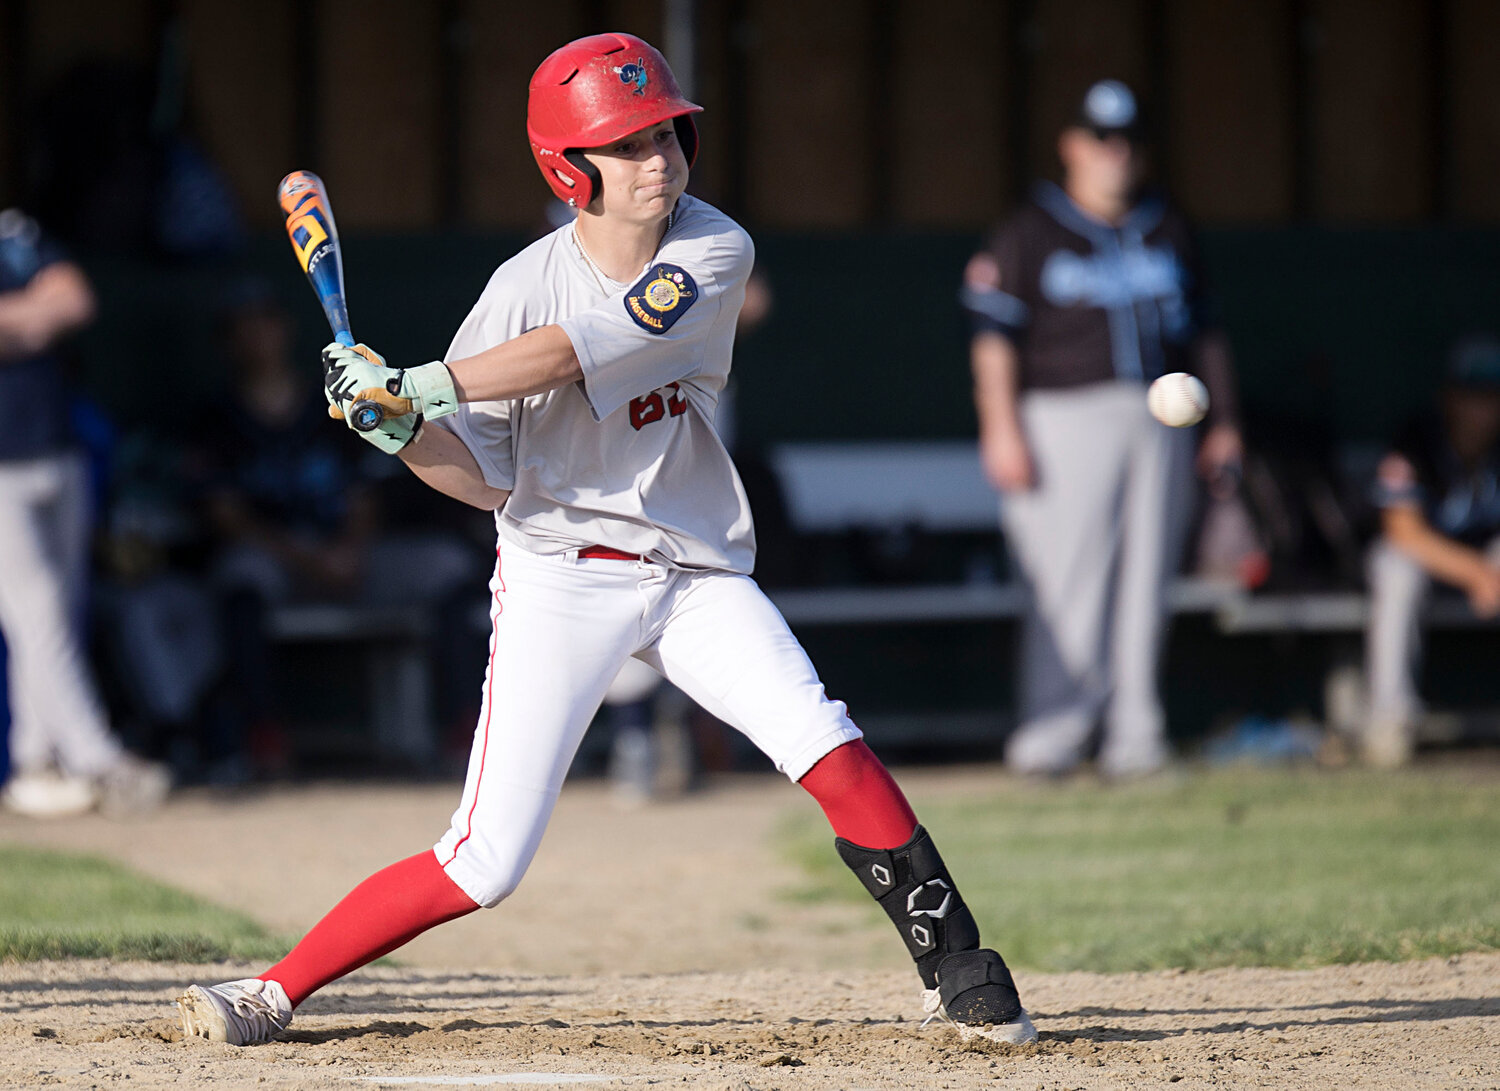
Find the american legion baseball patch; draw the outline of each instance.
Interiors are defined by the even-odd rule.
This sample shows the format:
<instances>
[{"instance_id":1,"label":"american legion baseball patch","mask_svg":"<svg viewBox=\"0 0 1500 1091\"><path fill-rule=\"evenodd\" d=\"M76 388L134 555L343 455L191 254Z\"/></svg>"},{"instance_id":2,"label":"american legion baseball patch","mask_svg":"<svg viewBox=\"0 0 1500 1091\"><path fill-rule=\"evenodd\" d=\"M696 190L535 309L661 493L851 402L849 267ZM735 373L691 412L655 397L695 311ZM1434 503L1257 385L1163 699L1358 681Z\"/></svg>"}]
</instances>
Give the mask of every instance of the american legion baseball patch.
<instances>
[{"instance_id":1,"label":"american legion baseball patch","mask_svg":"<svg viewBox=\"0 0 1500 1091\"><path fill-rule=\"evenodd\" d=\"M650 333L660 334L668 330L695 301L698 294L697 287L691 275L679 266L664 263L654 267L626 292L625 307L632 320Z\"/></svg>"}]
</instances>

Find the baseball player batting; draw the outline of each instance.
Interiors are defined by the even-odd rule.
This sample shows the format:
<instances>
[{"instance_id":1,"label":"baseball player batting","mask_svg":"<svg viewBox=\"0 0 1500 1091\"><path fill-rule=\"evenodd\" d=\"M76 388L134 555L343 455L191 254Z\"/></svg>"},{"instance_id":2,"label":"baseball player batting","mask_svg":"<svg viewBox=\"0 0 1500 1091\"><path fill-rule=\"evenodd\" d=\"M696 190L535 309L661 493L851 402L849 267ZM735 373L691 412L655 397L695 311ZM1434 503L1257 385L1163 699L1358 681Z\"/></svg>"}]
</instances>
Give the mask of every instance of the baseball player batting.
<instances>
[{"instance_id":1,"label":"baseball player batting","mask_svg":"<svg viewBox=\"0 0 1500 1091\"><path fill-rule=\"evenodd\" d=\"M490 584L492 633L483 700L461 800L437 845L377 873L352 890L285 958L257 977L188 989L178 1002L185 1033L240 1045L265 1042L289 1025L296 1007L316 990L445 921L500 903L516 888L534 855L581 737L622 664L633 655L748 737L822 806L836 835L836 851L895 922L925 985L924 1007L968 1036L1023 1043L1036 1037L1003 959L982 945L976 925L935 845L841 703L830 699L784 620L750 578L756 545L745 493L713 423L754 252L747 233L719 210L683 193L699 142L693 114L659 51L630 34L600 34L571 42L544 60L529 83L528 128L531 148L547 185L577 211L576 219L523 250L496 270L441 362L395 370L365 346L325 348L325 385L333 417L364 396L382 402L386 420L361 437L398 457L430 487L496 514L498 558Z\"/></svg>"}]
</instances>

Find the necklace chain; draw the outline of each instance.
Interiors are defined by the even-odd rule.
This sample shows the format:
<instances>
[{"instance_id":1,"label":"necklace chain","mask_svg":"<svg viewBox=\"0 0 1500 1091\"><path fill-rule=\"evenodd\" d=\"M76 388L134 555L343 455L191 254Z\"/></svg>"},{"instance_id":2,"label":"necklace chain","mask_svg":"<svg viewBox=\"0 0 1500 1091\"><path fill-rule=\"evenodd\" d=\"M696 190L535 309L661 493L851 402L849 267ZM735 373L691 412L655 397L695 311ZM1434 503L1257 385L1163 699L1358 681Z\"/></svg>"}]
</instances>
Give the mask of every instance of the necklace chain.
<instances>
[{"instance_id":1,"label":"necklace chain","mask_svg":"<svg viewBox=\"0 0 1500 1091\"><path fill-rule=\"evenodd\" d=\"M607 296L611 294L604 282L608 280L611 284L619 285L621 283L609 277L604 273L584 247L578 233L576 220L574 221L572 235L576 250L593 276L601 292ZM670 231L675 220L675 208L669 213L664 234Z\"/></svg>"},{"instance_id":2,"label":"necklace chain","mask_svg":"<svg viewBox=\"0 0 1500 1091\"><path fill-rule=\"evenodd\" d=\"M577 251L594 278L602 294L608 296L610 293L604 284L605 276L584 247L578 234L575 222L573 233L573 240Z\"/></svg>"}]
</instances>

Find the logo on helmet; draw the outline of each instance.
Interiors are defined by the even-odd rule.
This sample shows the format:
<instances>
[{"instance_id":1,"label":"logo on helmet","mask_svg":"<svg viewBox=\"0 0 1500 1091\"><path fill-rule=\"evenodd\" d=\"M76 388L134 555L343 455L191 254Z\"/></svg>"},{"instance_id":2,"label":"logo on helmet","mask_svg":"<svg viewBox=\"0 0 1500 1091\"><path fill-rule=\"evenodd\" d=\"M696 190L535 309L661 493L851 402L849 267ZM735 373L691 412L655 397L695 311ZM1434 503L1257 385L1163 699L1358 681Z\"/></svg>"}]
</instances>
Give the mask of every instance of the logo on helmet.
<instances>
[{"instance_id":1,"label":"logo on helmet","mask_svg":"<svg viewBox=\"0 0 1500 1091\"><path fill-rule=\"evenodd\" d=\"M643 55L634 63L628 63L622 66L612 68L611 70L619 75L621 82L627 84L634 84L634 94L643 95L648 82L648 75Z\"/></svg>"}]
</instances>

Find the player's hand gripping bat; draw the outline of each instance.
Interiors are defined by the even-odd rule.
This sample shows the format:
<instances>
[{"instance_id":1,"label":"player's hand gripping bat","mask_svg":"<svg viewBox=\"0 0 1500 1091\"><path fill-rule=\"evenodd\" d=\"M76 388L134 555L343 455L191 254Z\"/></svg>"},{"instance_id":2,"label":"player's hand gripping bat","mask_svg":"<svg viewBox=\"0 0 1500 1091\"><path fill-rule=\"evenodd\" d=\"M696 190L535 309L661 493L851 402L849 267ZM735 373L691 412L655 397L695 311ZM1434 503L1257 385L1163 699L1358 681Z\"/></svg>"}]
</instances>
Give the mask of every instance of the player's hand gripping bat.
<instances>
[{"instance_id":1,"label":"player's hand gripping bat","mask_svg":"<svg viewBox=\"0 0 1500 1091\"><path fill-rule=\"evenodd\" d=\"M322 180L310 171L293 171L278 186L278 200L285 219L285 227L295 253L314 290L337 343L352 347L357 343L350 331L345 296L341 254L335 222ZM409 401L381 392L382 400L391 403L387 405L366 396L371 392L363 391L349 409L350 425L364 433L380 427L388 411L400 416L411 409Z\"/></svg>"}]
</instances>

